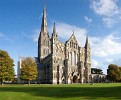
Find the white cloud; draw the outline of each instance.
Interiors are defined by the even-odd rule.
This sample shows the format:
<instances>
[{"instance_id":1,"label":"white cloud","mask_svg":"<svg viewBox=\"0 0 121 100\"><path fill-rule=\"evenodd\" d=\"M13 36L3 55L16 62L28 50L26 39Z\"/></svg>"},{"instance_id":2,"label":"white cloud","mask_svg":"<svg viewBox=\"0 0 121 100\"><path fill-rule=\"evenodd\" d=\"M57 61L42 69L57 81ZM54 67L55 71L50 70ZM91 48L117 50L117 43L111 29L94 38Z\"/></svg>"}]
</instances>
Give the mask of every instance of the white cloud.
<instances>
[{"instance_id":1,"label":"white cloud","mask_svg":"<svg viewBox=\"0 0 121 100\"><path fill-rule=\"evenodd\" d=\"M117 32L113 32L108 35L103 37L90 37L89 35L89 41L91 45L91 49L92 63L92 67L96 68L99 67L104 70L105 74L106 72L106 71L108 64L110 64L115 59L116 59L115 55L121 55L121 38ZM75 31L75 35L80 45L81 46L83 47L85 42L85 38L87 34L87 30L86 29L71 25L64 23L56 23L56 29L59 37L65 39L63 40L68 40L71 35L73 30ZM52 30L53 26L52 26L48 29L51 30L51 34L52 32ZM97 58L99 59L96 59Z\"/></svg>"},{"instance_id":2,"label":"white cloud","mask_svg":"<svg viewBox=\"0 0 121 100\"><path fill-rule=\"evenodd\" d=\"M118 13L119 13L119 9L116 3L118 1L116 0L93 0L92 5L93 6L91 6L96 13L103 16L108 16L109 17L114 15Z\"/></svg>"},{"instance_id":3,"label":"white cloud","mask_svg":"<svg viewBox=\"0 0 121 100\"><path fill-rule=\"evenodd\" d=\"M105 60L103 64L108 66L109 64L113 63L114 59L113 61L113 58L105 58Z\"/></svg>"},{"instance_id":4,"label":"white cloud","mask_svg":"<svg viewBox=\"0 0 121 100\"><path fill-rule=\"evenodd\" d=\"M121 14L121 10L120 6L119 8L117 4L118 0L92 0L91 8L93 9L95 13L101 16L102 16L102 20L107 27L112 27L113 26L120 21Z\"/></svg>"},{"instance_id":5,"label":"white cloud","mask_svg":"<svg viewBox=\"0 0 121 100\"><path fill-rule=\"evenodd\" d=\"M86 40L87 30L85 28L81 28L73 25L65 24L67 23L57 22L56 25L56 30L58 35L63 41L60 42L64 42L68 40L73 33L74 30L74 34L80 46L84 46ZM40 29L36 29L34 32L34 34L32 36L32 40L35 42L39 41L38 40L39 35L40 33ZM48 29L50 34L50 38L51 37L53 30L53 25L51 25ZM26 37L26 36L24 33L23 35Z\"/></svg>"},{"instance_id":6,"label":"white cloud","mask_svg":"<svg viewBox=\"0 0 121 100\"><path fill-rule=\"evenodd\" d=\"M22 34L21 32L22 36L24 36L26 38L31 39L32 38L30 34L29 35L23 32Z\"/></svg>"},{"instance_id":7,"label":"white cloud","mask_svg":"<svg viewBox=\"0 0 121 100\"><path fill-rule=\"evenodd\" d=\"M25 38L33 40L33 42L37 43L38 41L39 36L40 32L40 29L35 29L35 30L31 32L34 34L30 34L30 32L28 36L28 34L23 32L24 33L21 33L24 38L25 36Z\"/></svg>"},{"instance_id":8,"label":"white cloud","mask_svg":"<svg viewBox=\"0 0 121 100\"><path fill-rule=\"evenodd\" d=\"M117 23L118 23L115 19L108 17L106 17L102 19L105 25L109 27L110 28L116 24Z\"/></svg>"},{"instance_id":9,"label":"white cloud","mask_svg":"<svg viewBox=\"0 0 121 100\"><path fill-rule=\"evenodd\" d=\"M56 23L56 30L58 34L58 36L62 38L62 39L66 41L67 40L68 40L73 33L74 30L74 35L75 35L78 42L80 46L84 46L86 39L87 30L85 28L81 28L73 25L70 25L66 23L61 23L63 22L59 23L60 22ZM50 33L52 33L53 26L51 26L49 27Z\"/></svg>"},{"instance_id":10,"label":"white cloud","mask_svg":"<svg viewBox=\"0 0 121 100\"><path fill-rule=\"evenodd\" d=\"M93 51L91 51L93 56L98 57L109 58L111 56L117 55L121 54L121 38L118 33L114 32L112 33L111 33L108 35L104 37L89 37L89 41L91 45L91 50ZM73 32L74 30L74 33L78 42L81 47L83 47L85 43L87 32L87 30L83 28L78 27L73 25L71 25L64 23L60 22L62 23L57 22L59 23L56 23L56 30L58 34L58 35L61 39L65 40L64 42L69 39ZM40 33L40 29L36 29L38 30L35 30L33 37L34 42L37 42L38 40L39 35ZM52 24L49 28L49 32L52 33L53 29L53 25Z\"/></svg>"},{"instance_id":11,"label":"white cloud","mask_svg":"<svg viewBox=\"0 0 121 100\"><path fill-rule=\"evenodd\" d=\"M92 64L91 63L92 68L97 68L98 66L98 61L94 59L91 60Z\"/></svg>"},{"instance_id":12,"label":"white cloud","mask_svg":"<svg viewBox=\"0 0 121 100\"><path fill-rule=\"evenodd\" d=\"M110 63L114 63L119 65L119 60L121 59L117 60L113 60L118 58L115 57L121 55L121 38L117 32L114 32L104 37L90 37L89 35L89 41L91 45L91 48L92 64L91 66L95 68L96 68L100 67L99 68L103 69L103 70L106 75L106 71L107 67ZM74 30L74 33L80 46L83 47L85 43L85 41L87 34L87 30L85 28L81 28L76 26L67 24L68 23L57 22L56 25L56 30L58 34L60 41L64 40L64 42L69 39L73 32ZM34 32L34 35L32 35L32 38L35 43L36 41L37 43L38 39L40 33L40 29L36 29ZM49 29L49 33L53 33L52 32L53 30L53 25L52 25L47 29ZM51 35L53 34L49 34Z\"/></svg>"},{"instance_id":13,"label":"white cloud","mask_svg":"<svg viewBox=\"0 0 121 100\"><path fill-rule=\"evenodd\" d=\"M0 34L0 38L3 38L1 39L6 40L12 43L13 43L13 40L11 39L3 33L1 31Z\"/></svg>"},{"instance_id":14,"label":"white cloud","mask_svg":"<svg viewBox=\"0 0 121 100\"><path fill-rule=\"evenodd\" d=\"M112 58L108 58L105 60L109 63L113 62L113 59Z\"/></svg>"},{"instance_id":15,"label":"white cloud","mask_svg":"<svg viewBox=\"0 0 121 100\"><path fill-rule=\"evenodd\" d=\"M85 28L81 28L73 25L65 24L67 23L57 22L56 25L56 29L58 36L63 40L60 42L65 42L66 41L70 38L73 33L74 30L74 34L79 44L79 45L83 47L85 43L86 39L87 31ZM38 40L39 35L40 33L40 29L36 29L34 32L34 34L32 36L32 40L35 42L39 41ZM49 29L50 37L51 37L53 29L53 25L52 25L47 29ZM24 34L22 35L26 37L26 35Z\"/></svg>"},{"instance_id":16,"label":"white cloud","mask_svg":"<svg viewBox=\"0 0 121 100\"><path fill-rule=\"evenodd\" d=\"M115 33L112 33L107 36L103 38L99 38L95 39L96 38L92 39L94 38L91 39L92 47L92 51L93 55L101 57L105 57L103 58L107 57L121 54L121 42L119 41L121 37L119 36ZM96 41L97 41L97 43L93 42Z\"/></svg>"},{"instance_id":17,"label":"white cloud","mask_svg":"<svg viewBox=\"0 0 121 100\"><path fill-rule=\"evenodd\" d=\"M93 22L92 21L92 19L86 16L84 16L84 19L89 23Z\"/></svg>"},{"instance_id":18,"label":"white cloud","mask_svg":"<svg viewBox=\"0 0 121 100\"><path fill-rule=\"evenodd\" d=\"M38 42L38 38L40 33L40 29L37 29L34 31L34 35L33 33L32 38L34 42Z\"/></svg>"},{"instance_id":19,"label":"white cloud","mask_svg":"<svg viewBox=\"0 0 121 100\"><path fill-rule=\"evenodd\" d=\"M116 59L111 63L117 64L115 65L121 66L121 58L117 59Z\"/></svg>"},{"instance_id":20,"label":"white cloud","mask_svg":"<svg viewBox=\"0 0 121 100\"><path fill-rule=\"evenodd\" d=\"M104 37L90 37L89 35L89 41L91 45L91 56L93 57L92 60L92 67L95 67L96 68L100 66L101 69L104 69L105 73L107 68L106 66L112 62L113 63L115 58L116 59L117 59L116 56L121 55L121 38L117 32L114 32ZM78 42L81 47L83 47L85 43L85 41L87 34L87 30L85 28L81 28L73 25L70 25L66 23L61 23L63 22L59 23L60 22L56 23L56 30L58 34L58 36L62 39L59 41L64 40L64 42L69 39L73 32L74 30L74 33ZM34 32L34 35L31 37L33 37L33 41L36 42L38 41L38 38L40 33L40 29L36 29ZM53 29L53 25L52 24L49 28L49 33L52 33ZM114 62L118 64L119 60L117 61ZM100 59L95 59L98 58Z\"/></svg>"},{"instance_id":21,"label":"white cloud","mask_svg":"<svg viewBox=\"0 0 121 100\"><path fill-rule=\"evenodd\" d=\"M56 25L56 29L58 36L63 40L60 42L65 42L66 41L70 38L73 33L74 30L74 34L80 46L84 46L86 40L87 30L85 28L81 28L73 25L70 25L66 23L61 22L57 22ZM33 41L36 42L38 41L38 38L40 33L40 29L36 29L33 33L34 33L32 36ZM53 30L53 25L49 26L48 31L49 29L50 37L51 37ZM24 33L23 35L26 37L26 36Z\"/></svg>"},{"instance_id":22,"label":"white cloud","mask_svg":"<svg viewBox=\"0 0 121 100\"><path fill-rule=\"evenodd\" d=\"M104 37L90 37L91 49L92 54L90 55L93 57L92 61L92 68L95 64L96 65L96 61L94 60L93 59L96 59L97 61L99 66L97 66L98 67L100 66L101 69L103 69L103 71L106 75L106 72L108 65L112 63L115 64L120 65L121 67L121 58L119 59L120 56L118 55L121 55L121 36L116 32L112 32L114 33L111 33L108 35Z\"/></svg>"}]
</instances>

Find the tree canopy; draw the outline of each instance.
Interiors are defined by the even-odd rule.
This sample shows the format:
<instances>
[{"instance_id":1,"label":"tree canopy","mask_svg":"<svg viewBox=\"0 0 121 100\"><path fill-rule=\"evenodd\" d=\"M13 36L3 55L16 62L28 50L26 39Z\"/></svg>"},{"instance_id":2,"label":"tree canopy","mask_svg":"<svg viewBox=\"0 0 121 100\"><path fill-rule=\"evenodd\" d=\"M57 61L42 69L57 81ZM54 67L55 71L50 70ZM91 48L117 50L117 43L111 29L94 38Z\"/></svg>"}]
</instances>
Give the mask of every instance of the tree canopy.
<instances>
[{"instance_id":1,"label":"tree canopy","mask_svg":"<svg viewBox=\"0 0 121 100\"><path fill-rule=\"evenodd\" d=\"M14 79L15 73L14 75L14 70L13 66L14 66L13 62L14 62L12 58L11 58L7 52L8 51L0 50L0 78L1 84L5 81L12 81Z\"/></svg>"},{"instance_id":2,"label":"tree canopy","mask_svg":"<svg viewBox=\"0 0 121 100\"><path fill-rule=\"evenodd\" d=\"M91 68L91 74L102 74L103 73L101 69L95 68Z\"/></svg>"},{"instance_id":3,"label":"tree canopy","mask_svg":"<svg viewBox=\"0 0 121 100\"><path fill-rule=\"evenodd\" d=\"M23 58L21 65L21 79L29 82L27 83L30 84L30 81L35 80L36 80L37 76L37 68L35 60L29 57L28 57L24 59Z\"/></svg>"},{"instance_id":4,"label":"tree canopy","mask_svg":"<svg viewBox=\"0 0 121 100\"><path fill-rule=\"evenodd\" d=\"M114 64L110 64L108 67L107 72L109 80L114 81L121 81L121 67L118 66Z\"/></svg>"}]
</instances>

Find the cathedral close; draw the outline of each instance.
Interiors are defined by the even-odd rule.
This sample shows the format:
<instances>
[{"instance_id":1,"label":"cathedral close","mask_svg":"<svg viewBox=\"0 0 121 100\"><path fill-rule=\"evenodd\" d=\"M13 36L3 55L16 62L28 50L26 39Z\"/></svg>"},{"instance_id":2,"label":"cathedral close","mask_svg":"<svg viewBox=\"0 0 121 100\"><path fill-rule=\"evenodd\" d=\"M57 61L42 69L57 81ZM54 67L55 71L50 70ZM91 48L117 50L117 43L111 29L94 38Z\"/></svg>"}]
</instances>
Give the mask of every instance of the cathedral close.
<instances>
[{"instance_id":1,"label":"cathedral close","mask_svg":"<svg viewBox=\"0 0 121 100\"><path fill-rule=\"evenodd\" d=\"M38 73L38 82L49 84L47 83L54 84L62 84L81 83L86 83L91 82L91 67L90 52L91 50L90 45L87 36L86 41L84 48L79 46L75 36L73 32L72 35L65 43L60 42L58 38L58 35L56 31L56 25L54 22L53 28L53 32L51 37L49 36L47 24L46 11L46 7L44 6L42 21L40 34L38 40L38 55L37 62L39 75Z\"/></svg>"}]
</instances>

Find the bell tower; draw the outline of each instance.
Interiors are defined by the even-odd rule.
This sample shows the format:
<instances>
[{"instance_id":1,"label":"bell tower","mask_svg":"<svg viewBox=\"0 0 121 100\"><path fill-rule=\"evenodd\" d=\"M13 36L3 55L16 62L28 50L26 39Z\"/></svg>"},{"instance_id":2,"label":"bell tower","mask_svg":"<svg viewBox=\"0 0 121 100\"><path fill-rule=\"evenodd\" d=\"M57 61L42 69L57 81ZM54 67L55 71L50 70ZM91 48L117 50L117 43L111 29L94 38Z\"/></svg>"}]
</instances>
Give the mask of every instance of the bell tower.
<instances>
[{"instance_id":1,"label":"bell tower","mask_svg":"<svg viewBox=\"0 0 121 100\"><path fill-rule=\"evenodd\" d=\"M38 60L39 62L44 58L50 54L50 39L47 26L46 12L46 5L44 4L43 14L41 28L40 34L38 40Z\"/></svg>"}]
</instances>

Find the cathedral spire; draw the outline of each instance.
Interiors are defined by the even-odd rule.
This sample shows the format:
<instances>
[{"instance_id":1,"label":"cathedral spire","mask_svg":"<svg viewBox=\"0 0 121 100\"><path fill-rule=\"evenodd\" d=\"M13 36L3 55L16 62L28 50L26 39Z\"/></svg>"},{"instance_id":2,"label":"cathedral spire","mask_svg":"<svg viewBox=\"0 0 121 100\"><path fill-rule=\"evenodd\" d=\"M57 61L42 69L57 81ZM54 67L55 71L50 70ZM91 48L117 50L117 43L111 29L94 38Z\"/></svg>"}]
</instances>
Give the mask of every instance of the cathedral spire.
<instances>
[{"instance_id":1,"label":"cathedral spire","mask_svg":"<svg viewBox=\"0 0 121 100\"><path fill-rule=\"evenodd\" d=\"M53 36L56 36L56 28L55 23L54 21L53 30Z\"/></svg>"},{"instance_id":2,"label":"cathedral spire","mask_svg":"<svg viewBox=\"0 0 121 100\"><path fill-rule=\"evenodd\" d=\"M55 21L53 27L53 32L52 36L55 37L57 37L56 28Z\"/></svg>"},{"instance_id":3,"label":"cathedral spire","mask_svg":"<svg viewBox=\"0 0 121 100\"><path fill-rule=\"evenodd\" d=\"M87 48L89 46L88 37L87 35L86 39L85 48Z\"/></svg>"},{"instance_id":4,"label":"cathedral spire","mask_svg":"<svg viewBox=\"0 0 121 100\"><path fill-rule=\"evenodd\" d=\"M41 32L48 33L47 30L47 25L46 12L46 2L44 0L44 7L43 12L42 23L41 28Z\"/></svg>"},{"instance_id":5,"label":"cathedral spire","mask_svg":"<svg viewBox=\"0 0 121 100\"><path fill-rule=\"evenodd\" d=\"M50 51L50 39L47 27L47 23L46 12L46 4L44 1L44 7L43 11L42 22L41 21L42 25L41 23L41 29L40 34L38 40L38 60L39 62L44 58L49 55Z\"/></svg>"}]
</instances>

